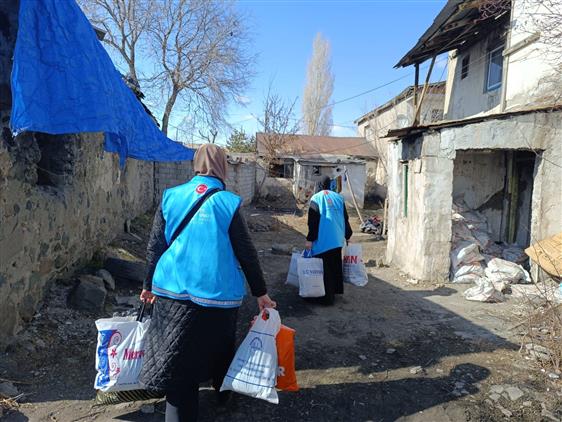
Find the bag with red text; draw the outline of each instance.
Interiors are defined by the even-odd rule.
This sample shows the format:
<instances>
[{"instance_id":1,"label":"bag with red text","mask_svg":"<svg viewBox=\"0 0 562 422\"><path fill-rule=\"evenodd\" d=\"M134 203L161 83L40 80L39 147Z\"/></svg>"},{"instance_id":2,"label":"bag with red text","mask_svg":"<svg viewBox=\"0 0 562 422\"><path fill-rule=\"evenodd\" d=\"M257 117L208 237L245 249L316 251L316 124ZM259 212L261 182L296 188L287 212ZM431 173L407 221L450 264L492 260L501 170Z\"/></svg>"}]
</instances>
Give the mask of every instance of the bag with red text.
<instances>
[{"instance_id":1,"label":"bag with red text","mask_svg":"<svg viewBox=\"0 0 562 422\"><path fill-rule=\"evenodd\" d=\"M344 282L350 283L361 287L366 285L368 281L368 277L362 257L362 246L359 244L351 244L344 247L343 266L343 272Z\"/></svg>"},{"instance_id":2,"label":"bag with red text","mask_svg":"<svg viewBox=\"0 0 562 422\"><path fill-rule=\"evenodd\" d=\"M151 319L142 320L142 310L139 317L117 317L100 319L95 322L98 333L95 364L97 373L95 379L94 388L103 392L111 392L135 390L141 389L139 378L145 352L145 338Z\"/></svg>"}]
</instances>

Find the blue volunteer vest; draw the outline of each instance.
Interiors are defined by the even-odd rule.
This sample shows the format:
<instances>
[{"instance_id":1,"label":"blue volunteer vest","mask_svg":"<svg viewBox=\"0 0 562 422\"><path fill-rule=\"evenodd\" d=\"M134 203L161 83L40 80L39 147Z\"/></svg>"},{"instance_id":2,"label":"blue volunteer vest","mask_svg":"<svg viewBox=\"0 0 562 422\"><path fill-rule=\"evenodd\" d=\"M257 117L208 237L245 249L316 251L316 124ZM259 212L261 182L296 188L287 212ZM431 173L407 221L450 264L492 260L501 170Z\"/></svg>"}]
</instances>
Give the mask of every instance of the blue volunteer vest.
<instances>
[{"instance_id":1,"label":"blue volunteer vest","mask_svg":"<svg viewBox=\"0 0 562 422\"><path fill-rule=\"evenodd\" d=\"M156 295L176 299L189 300L202 306L231 308L240 306L245 290L245 279L234 253L228 232L233 217L241 203L240 198L231 192L221 191L209 197L193 217L191 221L161 257L157 263L152 282L152 292ZM207 190L216 188L223 189L222 181L212 177L196 176L188 183L166 190L163 195L162 210L165 221L165 236L168 243L182 220Z\"/></svg>"},{"instance_id":2,"label":"blue volunteer vest","mask_svg":"<svg viewBox=\"0 0 562 422\"><path fill-rule=\"evenodd\" d=\"M332 249L344 246L345 242L344 201L343 197L339 194L333 191L323 190L312 196L311 201L317 204L319 209L320 217L319 231L317 240L313 242L312 251L312 255L317 255Z\"/></svg>"}]
</instances>

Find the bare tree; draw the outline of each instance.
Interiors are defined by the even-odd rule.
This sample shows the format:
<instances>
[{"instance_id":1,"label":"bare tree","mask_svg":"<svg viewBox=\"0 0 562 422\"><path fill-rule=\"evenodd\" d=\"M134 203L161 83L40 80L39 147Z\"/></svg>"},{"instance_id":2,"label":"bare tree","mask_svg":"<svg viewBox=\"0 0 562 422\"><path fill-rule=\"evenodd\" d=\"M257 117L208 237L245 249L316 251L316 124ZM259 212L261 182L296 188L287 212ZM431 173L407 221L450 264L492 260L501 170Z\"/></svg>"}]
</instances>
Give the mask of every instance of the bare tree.
<instances>
[{"instance_id":1,"label":"bare tree","mask_svg":"<svg viewBox=\"0 0 562 422\"><path fill-rule=\"evenodd\" d=\"M294 138L292 137L298 132L299 128L298 123L294 117L294 111L296 99L292 103L286 102L278 93L273 93L270 87L264 100L264 108L262 116L256 117L260 127L261 139L264 149L264 160L270 164L281 155L292 151L291 142Z\"/></svg>"},{"instance_id":2,"label":"bare tree","mask_svg":"<svg viewBox=\"0 0 562 422\"><path fill-rule=\"evenodd\" d=\"M285 101L279 94L272 92L272 88L270 84L263 103L263 114L256 117L260 128L260 132L256 141L263 145L262 156L264 171L264 176L257 190L259 196L272 164L278 162L281 155L293 152L298 152L292 143L295 135L299 129L299 125L297 120L294 116L294 111L297 98L291 102Z\"/></svg>"},{"instance_id":3,"label":"bare tree","mask_svg":"<svg viewBox=\"0 0 562 422\"><path fill-rule=\"evenodd\" d=\"M302 111L303 111L303 117L304 133L311 135L330 135L332 127L332 108L329 104L333 92L334 82L334 76L331 69L331 49L330 44L319 32L313 42L313 53L307 69L307 79L304 91Z\"/></svg>"},{"instance_id":4,"label":"bare tree","mask_svg":"<svg viewBox=\"0 0 562 422\"><path fill-rule=\"evenodd\" d=\"M224 111L229 100L236 100L242 93L249 81L252 58L247 53L248 32L231 1L218 2L209 0L160 0L150 28L151 41L158 59L159 74L156 76L157 86L165 99L162 120L162 130L166 133L172 111L177 102L181 102L182 109L204 125L214 127L224 124Z\"/></svg>"},{"instance_id":5,"label":"bare tree","mask_svg":"<svg viewBox=\"0 0 562 422\"><path fill-rule=\"evenodd\" d=\"M154 10L154 4L149 0L79 0L80 5L93 24L105 32L103 42L116 52L119 58L124 61L129 75L135 82L139 83L139 78L137 66L137 50L147 32Z\"/></svg>"},{"instance_id":6,"label":"bare tree","mask_svg":"<svg viewBox=\"0 0 562 422\"><path fill-rule=\"evenodd\" d=\"M112 47L125 62L132 78L139 81L139 63L152 73L144 78L144 88L148 97L163 107L161 122L162 131L167 134L171 115L176 106L181 108L183 114L190 115L192 127L218 128L225 124L224 113L229 100L237 101L247 86L253 72L251 67L254 57L248 53L249 33L243 22L243 16L236 10L233 0L218 1L203 0L79 0L92 22L106 32L106 43Z\"/></svg>"}]
</instances>

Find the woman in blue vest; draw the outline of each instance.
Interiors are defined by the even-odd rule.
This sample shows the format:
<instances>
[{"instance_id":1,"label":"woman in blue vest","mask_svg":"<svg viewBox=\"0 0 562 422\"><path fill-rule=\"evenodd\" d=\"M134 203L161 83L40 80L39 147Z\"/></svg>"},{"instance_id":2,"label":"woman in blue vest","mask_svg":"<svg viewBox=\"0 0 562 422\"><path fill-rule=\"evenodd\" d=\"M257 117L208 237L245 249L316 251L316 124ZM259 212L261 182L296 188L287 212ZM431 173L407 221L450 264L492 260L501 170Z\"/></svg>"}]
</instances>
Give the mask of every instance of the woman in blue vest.
<instances>
[{"instance_id":1,"label":"woman in blue vest","mask_svg":"<svg viewBox=\"0 0 562 422\"><path fill-rule=\"evenodd\" d=\"M155 304L149 329L141 381L145 389L166 395L166 422L197 421L199 382L212 380L219 402L226 402L230 392L218 393L235 352L235 334L238 309L245 293L245 281L247 281L260 309L277 306L267 295L265 282L256 251L240 210L241 198L225 190L227 159L223 150L216 145L208 144L199 148L194 159L195 177L188 183L166 190L163 195L161 206L156 213L147 251L148 273L140 299Z\"/></svg>"},{"instance_id":2,"label":"woman in blue vest","mask_svg":"<svg viewBox=\"0 0 562 422\"><path fill-rule=\"evenodd\" d=\"M336 294L343 294L343 281L342 248L351 237L353 233L349 221L344 199L342 195L330 190L331 181L329 177L324 177L321 182L321 190L311 198L308 214L308 230L306 249L311 251L313 256L323 260L325 296L310 301L318 302L327 305L333 305Z\"/></svg>"}]
</instances>

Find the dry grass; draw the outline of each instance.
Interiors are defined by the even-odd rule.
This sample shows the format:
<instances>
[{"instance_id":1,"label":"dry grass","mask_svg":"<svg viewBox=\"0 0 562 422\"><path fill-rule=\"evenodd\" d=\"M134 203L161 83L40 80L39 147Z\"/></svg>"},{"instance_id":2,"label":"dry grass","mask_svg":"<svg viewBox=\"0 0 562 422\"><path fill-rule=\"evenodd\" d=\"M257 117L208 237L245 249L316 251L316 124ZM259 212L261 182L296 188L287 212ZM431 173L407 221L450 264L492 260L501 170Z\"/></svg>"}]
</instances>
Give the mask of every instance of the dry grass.
<instances>
[{"instance_id":1,"label":"dry grass","mask_svg":"<svg viewBox=\"0 0 562 422\"><path fill-rule=\"evenodd\" d=\"M20 399L23 397L23 394L19 394L18 396L12 397L7 397L1 394L0 395L0 416L5 413L12 411L17 410L19 406L18 401Z\"/></svg>"},{"instance_id":2,"label":"dry grass","mask_svg":"<svg viewBox=\"0 0 562 422\"><path fill-rule=\"evenodd\" d=\"M544 280L536 284L540 293L538 296L528 297L527 300L526 312L520 325L524 327L524 332L521 349L536 359L542 368L548 371L554 371L558 372L562 371L562 304L553 299L553 290L558 288L553 279L544 278Z\"/></svg>"}]
</instances>

